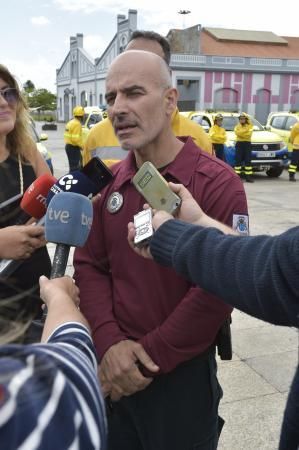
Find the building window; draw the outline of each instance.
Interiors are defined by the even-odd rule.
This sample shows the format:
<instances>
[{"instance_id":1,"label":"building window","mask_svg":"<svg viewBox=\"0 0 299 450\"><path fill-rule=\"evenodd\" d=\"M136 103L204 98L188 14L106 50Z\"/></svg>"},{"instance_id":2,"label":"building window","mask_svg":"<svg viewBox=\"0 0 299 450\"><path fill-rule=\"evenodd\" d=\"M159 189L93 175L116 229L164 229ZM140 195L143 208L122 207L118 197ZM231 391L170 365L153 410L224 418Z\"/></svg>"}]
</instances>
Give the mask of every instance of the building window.
<instances>
[{"instance_id":1,"label":"building window","mask_svg":"<svg viewBox=\"0 0 299 450\"><path fill-rule=\"evenodd\" d=\"M86 91L82 91L81 94L81 98L80 102L81 106L85 107L86 105L87 107L87 100Z\"/></svg>"}]
</instances>

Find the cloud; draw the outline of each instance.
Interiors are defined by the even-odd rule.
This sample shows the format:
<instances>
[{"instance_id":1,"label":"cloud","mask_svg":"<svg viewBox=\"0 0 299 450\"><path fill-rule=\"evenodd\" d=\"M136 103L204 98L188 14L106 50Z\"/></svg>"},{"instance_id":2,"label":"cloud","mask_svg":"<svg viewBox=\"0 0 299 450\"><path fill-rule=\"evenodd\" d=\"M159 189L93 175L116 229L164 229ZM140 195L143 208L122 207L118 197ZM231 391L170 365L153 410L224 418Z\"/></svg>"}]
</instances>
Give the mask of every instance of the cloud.
<instances>
[{"instance_id":1,"label":"cloud","mask_svg":"<svg viewBox=\"0 0 299 450\"><path fill-rule=\"evenodd\" d=\"M36 88L44 88L49 90L54 93L56 92L56 88L55 84L56 80L56 67L48 62L44 57L37 57L33 60L24 62L24 61L9 59L4 60L0 61L6 66L7 66L12 73L16 78L21 87L27 80L31 80L34 84Z\"/></svg>"},{"instance_id":2,"label":"cloud","mask_svg":"<svg viewBox=\"0 0 299 450\"><path fill-rule=\"evenodd\" d=\"M251 0L250 6L245 15L242 8L238 8L239 3L235 0L228 0L219 8L203 8L201 3L189 0L185 0L182 5L182 0L174 0L170 3L159 0L130 0L129 5L127 0L53 0L55 5L61 10L89 14L96 12L100 12L107 13L111 16L119 14L124 14L127 16L129 8L138 10L138 27L145 29L153 29L165 35L170 29L187 27L198 24L215 27L258 30L269 30L281 35L298 35L298 22L296 14L289 14L293 9L293 2L290 0L284 0L284 8L282 10L279 4L275 5L269 1ZM179 11L183 9L192 11L187 15L180 15ZM269 11L271 11L271 20L266 20L269 16Z\"/></svg>"},{"instance_id":3,"label":"cloud","mask_svg":"<svg viewBox=\"0 0 299 450\"><path fill-rule=\"evenodd\" d=\"M50 20L44 16L40 16L36 17L33 17L31 18L31 22L33 25L42 26L48 25L50 22Z\"/></svg>"},{"instance_id":4,"label":"cloud","mask_svg":"<svg viewBox=\"0 0 299 450\"><path fill-rule=\"evenodd\" d=\"M107 41L103 39L104 38L100 35L85 35L84 38L84 48L87 52L89 54L94 58L96 58L100 56L106 48L107 44Z\"/></svg>"}]
</instances>

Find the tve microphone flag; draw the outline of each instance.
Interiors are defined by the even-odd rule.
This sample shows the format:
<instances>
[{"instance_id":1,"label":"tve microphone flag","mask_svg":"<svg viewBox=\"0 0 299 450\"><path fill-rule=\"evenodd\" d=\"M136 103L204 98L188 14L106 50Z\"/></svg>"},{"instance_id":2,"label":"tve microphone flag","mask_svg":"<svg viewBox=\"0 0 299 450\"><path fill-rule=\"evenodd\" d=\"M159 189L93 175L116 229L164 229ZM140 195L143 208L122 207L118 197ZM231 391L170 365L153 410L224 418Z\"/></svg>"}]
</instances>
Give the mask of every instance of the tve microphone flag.
<instances>
[{"instance_id":1,"label":"tve microphone flag","mask_svg":"<svg viewBox=\"0 0 299 450\"><path fill-rule=\"evenodd\" d=\"M91 201L81 194L69 192L62 192L53 197L48 207L45 220L45 234L46 240L57 244L53 261L51 274L51 278L56 278L64 276L67 264L68 257L71 246L80 247L84 245L88 237L91 228L93 216L93 210Z\"/></svg>"},{"instance_id":2,"label":"tve microphone flag","mask_svg":"<svg viewBox=\"0 0 299 450\"><path fill-rule=\"evenodd\" d=\"M94 195L98 193L96 185L85 175L79 171L75 171L61 177L51 188L46 200L48 206L51 200L56 194L64 192L69 193L77 193L90 198Z\"/></svg>"}]
</instances>

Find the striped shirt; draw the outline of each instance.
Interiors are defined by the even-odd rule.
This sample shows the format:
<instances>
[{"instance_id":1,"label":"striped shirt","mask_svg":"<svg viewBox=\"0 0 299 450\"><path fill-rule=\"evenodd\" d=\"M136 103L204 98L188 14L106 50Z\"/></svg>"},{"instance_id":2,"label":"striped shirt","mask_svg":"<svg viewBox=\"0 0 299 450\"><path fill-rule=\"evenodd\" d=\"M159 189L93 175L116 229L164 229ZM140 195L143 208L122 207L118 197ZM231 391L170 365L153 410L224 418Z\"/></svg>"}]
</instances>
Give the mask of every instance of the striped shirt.
<instances>
[{"instance_id":1,"label":"striped shirt","mask_svg":"<svg viewBox=\"0 0 299 450\"><path fill-rule=\"evenodd\" d=\"M106 421L104 405L97 378L97 364L94 347L88 330L80 323L70 322L56 328L46 344L20 345L7 345L0 347L0 450L90 450L95 449L106 450Z\"/></svg>"}]
</instances>

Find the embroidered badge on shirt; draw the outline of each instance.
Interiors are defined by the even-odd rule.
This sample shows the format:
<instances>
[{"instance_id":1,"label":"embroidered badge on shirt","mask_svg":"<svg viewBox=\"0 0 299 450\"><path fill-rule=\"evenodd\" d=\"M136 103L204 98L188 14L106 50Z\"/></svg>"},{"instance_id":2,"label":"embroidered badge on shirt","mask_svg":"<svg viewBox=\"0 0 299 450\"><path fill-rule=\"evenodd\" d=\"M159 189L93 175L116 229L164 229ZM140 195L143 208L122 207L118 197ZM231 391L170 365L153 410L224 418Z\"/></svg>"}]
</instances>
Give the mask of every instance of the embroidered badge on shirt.
<instances>
[{"instance_id":1,"label":"embroidered badge on shirt","mask_svg":"<svg viewBox=\"0 0 299 450\"><path fill-rule=\"evenodd\" d=\"M233 214L233 221L232 228L240 234L243 235L249 235L249 217L248 215L238 214Z\"/></svg>"},{"instance_id":2,"label":"embroidered badge on shirt","mask_svg":"<svg viewBox=\"0 0 299 450\"><path fill-rule=\"evenodd\" d=\"M123 195L118 192L113 192L109 197L107 203L107 208L110 213L113 214L120 210L123 204Z\"/></svg>"}]
</instances>

